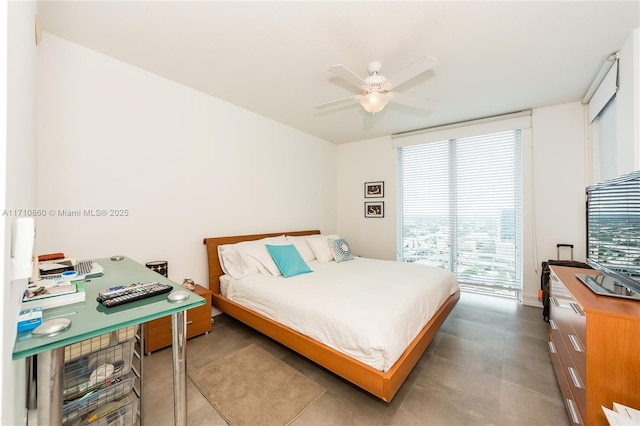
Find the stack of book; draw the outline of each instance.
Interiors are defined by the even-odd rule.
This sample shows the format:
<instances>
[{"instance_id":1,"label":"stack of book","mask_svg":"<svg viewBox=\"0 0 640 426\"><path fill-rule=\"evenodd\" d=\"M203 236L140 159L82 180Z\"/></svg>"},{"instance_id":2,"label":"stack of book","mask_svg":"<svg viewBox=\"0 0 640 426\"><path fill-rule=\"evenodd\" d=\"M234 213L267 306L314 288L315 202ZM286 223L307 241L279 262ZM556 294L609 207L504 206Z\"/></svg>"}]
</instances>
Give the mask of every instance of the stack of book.
<instances>
[{"instance_id":1,"label":"stack of book","mask_svg":"<svg viewBox=\"0 0 640 426\"><path fill-rule=\"evenodd\" d=\"M72 274L75 280L79 280L87 278L95 278L103 275L103 268L97 263L89 260L77 262L74 258L65 258L57 260L43 262L39 262L38 266L40 278L57 279L64 279L68 274Z\"/></svg>"},{"instance_id":2,"label":"stack of book","mask_svg":"<svg viewBox=\"0 0 640 426\"><path fill-rule=\"evenodd\" d=\"M23 295L22 306L23 310L34 308L39 308L46 309L85 301L86 295L81 281L62 281L47 279L42 279L29 284Z\"/></svg>"},{"instance_id":3,"label":"stack of book","mask_svg":"<svg viewBox=\"0 0 640 426\"><path fill-rule=\"evenodd\" d=\"M85 279L103 276L104 270L98 263L88 260L77 262L75 258L66 256L62 253L52 253L38 256L38 271L32 279L24 293L22 301L22 310L37 308L45 309L83 302L86 297L83 285Z\"/></svg>"}]
</instances>

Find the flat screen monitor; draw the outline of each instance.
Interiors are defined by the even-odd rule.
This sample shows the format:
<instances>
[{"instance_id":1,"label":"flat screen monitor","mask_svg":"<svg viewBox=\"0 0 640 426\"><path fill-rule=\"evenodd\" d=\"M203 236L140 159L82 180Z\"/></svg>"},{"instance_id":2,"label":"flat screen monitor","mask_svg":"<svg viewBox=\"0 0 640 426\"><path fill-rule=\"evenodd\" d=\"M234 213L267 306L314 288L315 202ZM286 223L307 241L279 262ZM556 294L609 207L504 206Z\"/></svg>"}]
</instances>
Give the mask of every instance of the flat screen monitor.
<instances>
[{"instance_id":1,"label":"flat screen monitor","mask_svg":"<svg viewBox=\"0 0 640 426\"><path fill-rule=\"evenodd\" d=\"M586 188L586 231L587 263L595 269L600 271L616 283L635 292L640 293L640 170L590 186Z\"/></svg>"}]
</instances>

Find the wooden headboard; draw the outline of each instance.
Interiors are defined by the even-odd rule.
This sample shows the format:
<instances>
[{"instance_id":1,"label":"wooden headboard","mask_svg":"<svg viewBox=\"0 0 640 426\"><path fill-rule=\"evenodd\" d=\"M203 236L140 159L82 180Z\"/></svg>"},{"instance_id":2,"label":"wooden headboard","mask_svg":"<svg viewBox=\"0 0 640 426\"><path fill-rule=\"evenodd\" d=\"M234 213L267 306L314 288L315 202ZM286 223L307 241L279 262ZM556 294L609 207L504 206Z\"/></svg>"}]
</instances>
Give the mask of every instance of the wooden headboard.
<instances>
[{"instance_id":1,"label":"wooden headboard","mask_svg":"<svg viewBox=\"0 0 640 426\"><path fill-rule=\"evenodd\" d=\"M218 245L232 244L245 241L257 240L268 237L274 237L283 235L292 236L299 236L320 234L320 230L309 230L305 231L282 232L259 234L209 238L205 238L203 242L206 246L207 252L209 275L209 289L215 294L220 294L220 286L219 277L224 274L219 261L218 250Z\"/></svg>"}]
</instances>

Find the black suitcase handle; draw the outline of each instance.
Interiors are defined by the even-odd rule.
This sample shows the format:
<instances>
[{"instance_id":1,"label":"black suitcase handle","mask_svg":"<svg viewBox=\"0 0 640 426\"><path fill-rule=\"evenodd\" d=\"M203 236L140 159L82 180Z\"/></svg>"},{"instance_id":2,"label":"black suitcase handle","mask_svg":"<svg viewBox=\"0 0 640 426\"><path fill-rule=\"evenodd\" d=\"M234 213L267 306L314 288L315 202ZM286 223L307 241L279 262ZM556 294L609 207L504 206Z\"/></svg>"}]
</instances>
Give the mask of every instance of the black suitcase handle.
<instances>
[{"instance_id":1,"label":"black suitcase handle","mask_svg":"<svg viewBox=\"0 0 640 426\"><path fill-rule=\"evenodd\" d=\"M557 260L560 260L560 248L562 247L566 247L570 248L571 251L570 258L572 262L574 258L573 254L574 246L573 244L566 244L560 243L558 244L557 245Z\"/></svg>"}]
</instances>

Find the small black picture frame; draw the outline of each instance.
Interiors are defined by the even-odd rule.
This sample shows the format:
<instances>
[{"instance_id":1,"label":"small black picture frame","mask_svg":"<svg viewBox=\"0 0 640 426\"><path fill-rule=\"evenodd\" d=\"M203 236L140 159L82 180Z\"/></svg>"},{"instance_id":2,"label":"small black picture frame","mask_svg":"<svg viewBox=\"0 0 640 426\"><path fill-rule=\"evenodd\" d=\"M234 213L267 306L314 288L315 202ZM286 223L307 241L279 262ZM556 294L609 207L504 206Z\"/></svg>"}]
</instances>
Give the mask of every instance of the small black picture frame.
<instances>
[{"instance_id":1,"label":"small black picture frame","mask_svg":"<svg viewBox=\"0 0 640 426\"><path fill-rule=\"evenodd\" d=\"M365 182L364 187L364 198L384 198L384 181L378 181L376 182Z\"/></svg>"},{"instance_id":2,"label":"small black picture frame","mask_svg":"<svg viewBox=\"0 0 640 426\"><path fill-rule=\"evenodd\" d=\"M364 202L365 208L365 218L384 218L384 201L380 201L376 202Z\"/></svg>"}]
</instances>

